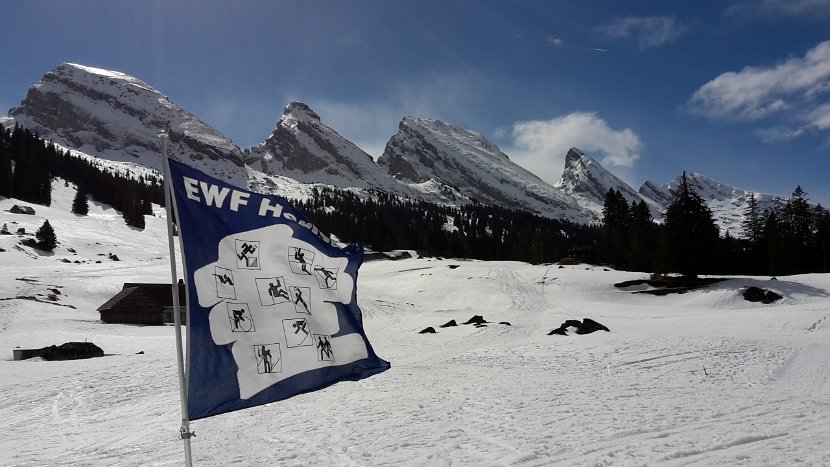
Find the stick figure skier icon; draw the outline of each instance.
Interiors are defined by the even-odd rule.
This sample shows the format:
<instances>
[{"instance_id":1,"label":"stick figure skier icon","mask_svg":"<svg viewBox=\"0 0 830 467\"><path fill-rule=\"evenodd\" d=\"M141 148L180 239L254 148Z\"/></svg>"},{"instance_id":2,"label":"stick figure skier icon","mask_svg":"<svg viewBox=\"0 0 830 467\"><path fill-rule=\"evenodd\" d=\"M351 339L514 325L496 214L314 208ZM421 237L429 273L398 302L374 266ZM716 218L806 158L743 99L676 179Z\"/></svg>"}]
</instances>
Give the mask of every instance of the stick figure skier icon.
<instances>
[{"instance_id":1,"label":"stick figure skier icon","mask_svg":"<svg viewBox=\"0 0 830 467\"><path fill-rule=\"evenodd\" d=\"M261 345L258 350L257 354L261 359L263 369L263 373L269 373L273 372L272 356L270 351L265 345Z\"/></svg>"},{"instance_id":2,"label":"stick figure skier icon","mask_svg":"<svg viewBox=\"0 0 830 467\"><path fill-rule=\"evenodd\" d=\"M325 268L321 266L315 266L314 270L316 274L316 278L319 286L323 289L337 289L337 278L338 268Z\"/></svg>"},{"instance_id":3,"label":"stick figure skier icon","mask_svg":"<svg viewBox=\"0 0 830 467\"><path fill-rule=\"evenodd\" d=\"M283 321L283 327L285 334L287 348L290 348L302 346L310 346L314 345L314 340L309 327L308 319L288 319Z\"/></svg>"}]
</instances>

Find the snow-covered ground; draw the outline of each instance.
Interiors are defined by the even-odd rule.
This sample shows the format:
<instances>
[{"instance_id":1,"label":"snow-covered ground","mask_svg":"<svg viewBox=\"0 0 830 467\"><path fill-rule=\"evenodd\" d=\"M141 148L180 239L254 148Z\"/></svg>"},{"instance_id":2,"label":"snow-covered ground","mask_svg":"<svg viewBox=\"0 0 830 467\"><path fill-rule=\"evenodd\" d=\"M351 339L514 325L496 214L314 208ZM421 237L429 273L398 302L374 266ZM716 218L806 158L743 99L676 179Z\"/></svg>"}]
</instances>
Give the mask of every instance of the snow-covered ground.
<instances>
[{"instance_id":1,"label":"snow-covered ground","mask_svg":"<svg viewBox=\"0 0 830 467\"><path fill-rule=\"evenodd\" d=\"M428 259L368 262L360 270L358 294L367 333L379 355L393 363L390 371L358 382L348 382L279 403L196 421L193 451L195 465L738 465L830 465L830 275L733 279L697 292L663 297L635 294L614 288L612 283L643 276L595 267ZM182 442L177 439L180 420L173 326L151 327L102 324L96 309L129 281L165 281L169 276L164 218L148 218L144 232L128 228L115 210L94 204L87 219L68 213L73 188L56 183L52 208L37 206L35 217L6 213L15 200L0 200L0 221L13 233L22 226L31 234L48 217L61 243L53 255L18 247L18 235L0 236L2 276L0 287L0 363L0 465L180 465L183 461ZM12 361L13 347L34 348L88 339L105 350L105 358L59 362L38 360ZM565 320L587 317L601 322L612 330L583 336L546 336ZM749 304L739 293L750 284L774 290L786 298L774 305ZM438 328L451 319L461 322L480 314L493 323L485 327ZM436 327L438 334L418 334L426 326Z\"/></svg>"}]
</instances>

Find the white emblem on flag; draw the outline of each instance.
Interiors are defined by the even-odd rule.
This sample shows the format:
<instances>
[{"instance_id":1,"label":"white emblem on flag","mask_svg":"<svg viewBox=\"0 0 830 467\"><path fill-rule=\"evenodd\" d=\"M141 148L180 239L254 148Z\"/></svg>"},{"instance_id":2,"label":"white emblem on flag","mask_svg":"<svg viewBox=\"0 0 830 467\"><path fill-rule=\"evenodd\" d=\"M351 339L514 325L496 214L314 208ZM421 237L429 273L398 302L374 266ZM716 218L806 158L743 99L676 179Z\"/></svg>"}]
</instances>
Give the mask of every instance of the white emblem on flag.
<instances>
[{"instance_id":1,"label":"white emblem on flag","mask_svg":"<svg viewBox=\"0 0 830 467\"><path fill-rule=\"evenodd\" d=\"M219 254L217 262L203 267L193 274L199 306L210 310L209 320L211 337L217 345L232 344L231 351L237 366L237 376L241 399L248 399L264 389L296 374L337 365L346 365L368 357L368 350L361 334L353 332L341 334L337 307L351 302L355 284L350 274L341 273L349 265L347 257L329 257L310 244L293 236L293 231L288 225L276 224L224 237L215 247ZM239 254L244 243L250 247L245 251L249 258L256 254L259 269L250 268L248 262L240 262Z\"/></svg>"}]
</instances>

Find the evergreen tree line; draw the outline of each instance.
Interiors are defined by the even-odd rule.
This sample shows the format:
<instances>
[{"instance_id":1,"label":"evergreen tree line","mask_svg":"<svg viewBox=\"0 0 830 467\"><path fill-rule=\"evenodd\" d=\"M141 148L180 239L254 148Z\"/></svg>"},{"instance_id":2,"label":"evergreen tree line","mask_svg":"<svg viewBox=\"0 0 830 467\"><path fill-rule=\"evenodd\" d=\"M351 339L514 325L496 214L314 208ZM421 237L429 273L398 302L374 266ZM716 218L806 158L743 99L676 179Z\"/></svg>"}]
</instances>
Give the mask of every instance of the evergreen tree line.
<instances>
[{"instance_id":1,"label":"evergreen tree line","mask_svg":"<svg viewBox=\"0 0 830 467\"><path fill-rule=\"evenodd\" d=\"M83 215L88 211L87 195L91 195L95 201L109 205L122 212L126 224L139 228L145 228L144 215L152 215L152 203L164 205L163 187L160 179L153 177L133 179L127 175L100 168L85 159L73 156L68 152L56 148L53 143L44 141L29 130L17 126L0 132L0 195L47 206L51 205L51 180L57 176L78 186L77 196L73 201L73 212Z\"/></svg>"},{"instance_id":2,"label":"evergreen tree line","mask_svg":"<svg viewBox=\"0 0 830 467\"><path fill-rule=\"evenodd\" d=\"M317 227L344 242L364 244L375 250L414 249L429 255L473 258L485 260L516 260L536 263L556 261L579 252L595 252L593 259L624 269L648 272L676 272L691 276L699 274L766 274L775 275L827 271L830 242L830 212L821 206L811 206L804 190L798 186L790 198L774 209L761 211L752 195L745 209L740 238L735 238L727 232L721 236L709 208L688 183L684 174L681 184L668 207L662 224L655 223L646 202L628 203L620 192L609 190L604 201L602 226L582 225L541 217L530 213L475 203L458 207L404 199L379 191L371 191L368 196L333 188L313 189L312 198L295 203ZM127 224L143 229L145 215L152 214L152 203L164 205L162 181L155 177L133 179L126 175L97 167L87 160L73 156L27 130L17 127L0 132L0 195L47 206L51 204L51 180L58 176L79 187L72 209L83 216L88 210L87 196L121 211Z\"/></svg>"},{"instance_id":3,"label":"evergreen tree line","mask_svg":"<svg viewBox=\"0 0 830 467\"><path fill-rule=\"evenodd\" d=\"M620 192L611 189L605 196L598 254L598 260L621 269L662 273L674 272L689 276L701 274L761 274L776 275L815 272L827 272L830 241L830 212L819 205L811 208L803 188L797 187L790 198L774 209L761 211L754 196L750 196L744 214L740 238L733 237L728 231L721 236L710 209L689 184L684 173L677 191L666 210L664 223L660 224L654 222L647 204L643 201L629 204Z\"/></svg>"},{"instance_id":4,"label":"evergreen tree line","mask_svg":"<svg viewBox=\"0 0 830 467\"><path fill-rule=\"evenodd\" d=\"M310 199L293 202L321 231L333 234L342 242L363 244L374 250L413 249L427 255L470 258L485 260L514 260L536 263L557 261L583 247L594 248L599 230L597 226L588 226L540 217L526 212L479 204L472 204L459 207L438 205L426 202L403 199L384 192L372 191L368 197L346 191L328 188L319 189L315 188Z\"/></svg>"}]
</instances>

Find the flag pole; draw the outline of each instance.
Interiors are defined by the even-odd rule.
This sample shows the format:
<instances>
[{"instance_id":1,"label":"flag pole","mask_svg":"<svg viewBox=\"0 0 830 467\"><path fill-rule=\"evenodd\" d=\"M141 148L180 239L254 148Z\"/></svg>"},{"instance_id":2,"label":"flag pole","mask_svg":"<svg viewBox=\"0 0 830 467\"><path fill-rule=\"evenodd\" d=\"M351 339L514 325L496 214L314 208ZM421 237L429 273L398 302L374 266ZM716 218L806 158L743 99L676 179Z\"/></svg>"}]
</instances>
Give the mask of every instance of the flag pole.
<instances>
[{"instance_id":1,"label":"flag pole","mask_svg":"<svg viewBox=\"0 0 830 467\"><path fill-rule=\"evenodd\" d=\"M190 429L190 424L187 406L187 387L185 374L181 327L181 321L179 299L179 290L175 254L174 233L172 219L173 210L171 197L172 183L170 179L170 173L167 154L169 135L167 131L163 130L157 135L161 142L161 155L163 170L163 176L168 235L168 239L172 284L171 288L173 303L173 313L175 329L177 361L181 407L182 414L180 436L184 443L185 463L187 467L192 467L192 462L190 438L196 435Z\"/></svg>"}]
</instances>

